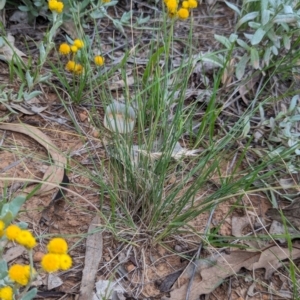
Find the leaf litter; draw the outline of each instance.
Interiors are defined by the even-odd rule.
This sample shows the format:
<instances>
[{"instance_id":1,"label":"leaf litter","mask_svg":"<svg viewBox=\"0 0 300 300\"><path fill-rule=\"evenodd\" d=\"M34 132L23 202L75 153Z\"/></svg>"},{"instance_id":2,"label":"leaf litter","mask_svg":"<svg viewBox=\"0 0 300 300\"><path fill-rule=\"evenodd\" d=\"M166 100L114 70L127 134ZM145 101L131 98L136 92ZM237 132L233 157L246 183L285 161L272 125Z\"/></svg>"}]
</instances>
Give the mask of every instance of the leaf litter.
<instances>
[{"instance_id":1,"label":"leaf litter","mask_svg":"<svg viewBox=\"0 0 300 300\"><path fill-rule=\"evenodd\" d=\"M197 276L193 285L199 281L201 289L196 289L198 294L197 300L198 299L203 290L205 294L212 292L220 282L224 282L224 279L239 272L242 267L251 270L255 270L259 268L264 268L266 276L269 277L272 273L274 269L279 268L283 264L278 262L276 255L283 260L289 257L289 253L287 249L283 248L283 253L278 253L274 250L272 254L269 253L271 248L255 252L237 251L233 251L229 254L223 253L218 255L214 255L205 259L201 259L202 263L199 263L199 267L197 271L199 276L203 276L201 281ZM164 268L160 268L161 265L155 265L156 270L152 273L157 273L148 279L150 281L157 276L165 276L166 273L171 273L172 268L171 268L166 265L173 261L168 259L165 253L159 258L165 260ZM82 225L81 222L87 226L89 218L83 219L78 219L76 214L70 216L65 213L64 212L63 217L69 218L69 225L74 227L74 233ZM103 247L103 251L106 257L110 257L111 261L106 265L108 269L115 255L114 249L116 246L113 242ZM240 94L246 105L250 100L245 96L248 96L249 92L258 80L256 79L248 85L245 85L241 91L240 89ZM84 177L73 173L72 180L73 182L88 185L88 183ZM164 290L166 292L173 284L175 279L181 271L176 271L172 278L169 277L170 283ZM184 277L187 281L189 277L184 275L187 271L188 274L188 268L179 279L182 287L184 284ZM198 101L203 102L202 98L199 96L199 92L191 90L189 95L200 97ZM291 259L296 259L298 257L298 252L293 250L291 254ZM66 228L61 224L66 224L57 222L56 227L60 230L65 230ZM88 256L89 250L89 244L87 240L86 247L86 252L80 254ZM206 41L212 38L212 34L210 33L205 37ZM221 213L223 217L228 211L224 209ZM96 282L107 283L107 281L102 279ZM200 28L196 28L196 32L204 29L200 26ZM185 299L185 295L183 292L180 299ZM235 234L242 236L242 230ZM204 222L203 221L199 223L199 227L203 226ZM184 265L177 262L176 268L177 267ZM171 295L179 291L175 289L171 293ZM123 86L123 82L121 80L118 85ZM90 256L95 258L96 252ZM63 142L58 145L63 148ZM125 269L128 262L124 262ZM87 232L87 227L82 231ZM91 283L92 282L96 279L91 278ZM88 262L85 262L87 266L89 266ZM216 279L212 278L212 273ZM77 154L78 149L74 150ZM228 227L226 231L225 229L224 232L228 232ZM161 153L156 153L157 155L161 155ZM188 248L194 248L189 245ZM106 278L110 277L106 274ZM85 282L83 278L81 282ZM83 125L84 120L80 125ZM162 272L157 272L161 269ZM59 293L57 291L56 297ZM172 297L171 297L171 299L177 299ZM271 258L273 254L273 260ZM148 264L152 266L150 262ZM151 295L149 292L149 298ZM209 94L207 97L210 98ZM96 241L94 241L96 246Z\"/></svg>"}]
</instances>

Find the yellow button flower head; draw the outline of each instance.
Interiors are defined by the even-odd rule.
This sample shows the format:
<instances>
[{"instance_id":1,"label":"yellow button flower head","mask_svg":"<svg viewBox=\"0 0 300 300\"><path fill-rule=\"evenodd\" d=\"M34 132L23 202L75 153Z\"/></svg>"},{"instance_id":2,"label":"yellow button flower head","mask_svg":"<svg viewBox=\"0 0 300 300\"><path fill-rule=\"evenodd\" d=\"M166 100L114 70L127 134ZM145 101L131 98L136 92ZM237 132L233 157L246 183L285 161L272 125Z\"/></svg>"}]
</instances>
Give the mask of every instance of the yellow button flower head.
<instances>
[{"instance_id":1,"label":"yellow button flower head","mask_svg":"<svg viewBox=\"0 0 300 300\"><path fill-rule=\"evenodd\" d=\"M60 261L59 268L62 270L67 270L71 268L72 264L72 258L67 254L62 254L60 255L59 256L59 263Z\"/></svg>"},{"instance_id":2,"label":"yellow button flower head","mask_svg":"<svg viewBox=\"0 0 300 300\"><path fill-rule=\"evenodd\" d=\"M5 224L1 219L0 222L0 239L4 234Z\"/></svg>"},{"instance_id":3,"label":"yellow button flower head","mask_svg":"<svg viewBox=\"0 0 300 300\"><path fill-rule=\"evenodd\" d=\"M104 57L103 57L99 55L98 55L94 57L94 61L96 65L101 66L103 66L105 61Z\"/></svg>"},{"instance_id":4,"label":"yellow button flower head","mask_svg":"<svg viewBox=\"0 0 300 300\"><path fill-rule=\"evenodd\" d=\"M49 0L48 3L48 8L52 11L58 13L62 13L64 6L65 5L61 2L56 0Z\"/></svg>"},{"instance_id":5,"label":"yellow button flower head","mask_svg":"<svg viewBox=\"0 0 300 300\"><path fill-rule=\"evenodd\" d=\"M83 69L84 70L82 65L78 64L75 65L74 74L78 75L83 73Z\"/></svg>"},{"instance_id":6,"label":"yellow button flower head","mask_svg":"<svg viewBox=\"0 0 300 300\"><path fill-rule=\"evenodd\" d=\"M66 43L62 43L59 48L59 53L63 55L68 55L70 53L71 49L71 47Z\"/></svg>"},{"instance_id":7,"label":"yellow button flower head","mask_svg":"<svg viewBox=\"0 0 300 300\"><path fill-rule=\"evenodd\" d=\"M50 253L59 254L66 254L68 250L68 245L64 238L54 238L50 240L47 246L47 248Z\"/></svg>"},{"instance_id":8,"label":"yellow button flower head","mask_svg":"<svg viewBox=\"0 0 300 300\"><path fill-rule=\"evenodd\" d=\"M74 54L75 53L78 51L78 47L74 45L71 46L71 50Z\"/></svg>"},{"instance_id":9,"label":"yellow button flower head","mask_svg":"<svg viewBox=\"0 0 300 300\"><path fill-rule=\"evenodd\" d=\"M20 244L21 245L25 246L26 248L31 249L35 247L36 245L36 241L34 237L30 231L26 230L21 230L19 234L18 234L16 238L16 242Z\"/></svg>"},{"instance_id":10,"label":"yellow button flower head","mask_svg":"<svg viewBox=\"0 0 300 300\"><path fill-rule=\"evenodd\" d=\"M68 62L65 67L66 70L70 72L73 72L75 69L75 65L76 65L75 61L68 61Z\"/></svg>"},{"instance_id":11,"label":"yellow button flower head","mask_svg":"<svg viewBox=\"0 0 300 300\"><path fill-rule=\"evenodd\" d=\"M198 4L199 3L195 0L188 0L187 3L188 1L189 8L194 9L192 8L197 8Z\"/></svg>"},{"instance_id":12,"label":"yellow button flower head","mask_svg":"<svg viewBox=\"0 0 300 300\"><path fill-rule=\"evenodd\" d=\"M48 2L48 6L49 10L54 11L56 10L57 4L57 0L49 0Z\"/></svg>"},{"instance_id":13,"label":"yellow button flower head","mask_svg":"<svg viewBox=\"0 0 300 300\"><path fill-rule=\"evenodd\" d=\"M178 16L179 18L185 20L183 19L187 19L189 17L189 13L188 9L184 8L180 8L178 11Z\"/></svg>"},{"instance_id":14,"label":"yellow button flower head","mask_svg":"<svg viewBox=\"0 0 300 300\"><path fill-rule=\"evenodd\" d=\"M11 224L13 225L9 225L6 229L6 235L7 239L12 241L16 240L17 237L21 231L21 230L17 225Z\"/></svg>"},{"instance_id":15,"label":"yellow button flower head","mask_svg":"<svg viewBox=\"0 0 300 300\"><path fill-rule=\"evenodd\" d=\"M109 3L111 1L109 0L102 0L103 3Z\"/></svg>"},{"instance_id":16,"label":"yellow button flower head","mask_svg":"<svg viewBox=\"0 0 300 300\"><path fill-rule=\"evenodd\" d=\"M187 1L183 1L182 3L182 7L188 9L189 7L189 2Z\"/></svg>"},{"instance_id":17,"label":"yellow button flower head","mask_svg":"<svg viewBox=\"0 0 300 300\"><path fill-rule=\"evenodd\" d=\"M27 266L16 264L10 267L8 272L9 278L13 281L18 283L21 285L25 286L28 284L30 277L30 268Z\"/></svg>"},{"instance_id":18,"label":"yellow button flower head","mask_svg":"<svg viewBox=\"0 0 300 300\"><path fill-rule=\"evenodd\" d=\"M65 5L61 2L57 2L56 11L58 13L62 13L64 6Z\"/></svg>"},{"instance_id":19,"label":"yellow button flower head","mask_svg":"<svg viewBox=\"0 0 300 300\"><path fill-rule=\"evenodd\" d=\"M59 270L60 264L59 254L49 253L43 256L41 263L42 269L49 273L55 272Z\"/></svg>"},{"instance_id":20,"label":"yellow button flower head","mask_svg":"<svg viewBox=\"0 0 300 300\"><path fill-rule=\"evenodd\" d=\"M75 39L73 43L73 45L77 47L79 49L83 48L84 46L84 42L83 41L79 39Z\"/></svg>"},{"instance_id":21,"label":"yellow button flower head","mask_svg":"<svg viewBox=\"0 0 300 300\"><path fill-rule=\"evenodd\" d=\"M9 286L5 286L0 289L0 299L3 300L13 300L13 289Z\"/></svg>"},{"instance_id":22,"label":"yellow button flower head","mask_svg":"<svg viewBox=\"0 0 300 300\"><path fill-rule=\"evenodd\" d=\"M174 14L177 10L178 5L176 0L169 0L166 5L167 5L167 6L169 13L170 13Z\"/></svg>"}]
</instances>

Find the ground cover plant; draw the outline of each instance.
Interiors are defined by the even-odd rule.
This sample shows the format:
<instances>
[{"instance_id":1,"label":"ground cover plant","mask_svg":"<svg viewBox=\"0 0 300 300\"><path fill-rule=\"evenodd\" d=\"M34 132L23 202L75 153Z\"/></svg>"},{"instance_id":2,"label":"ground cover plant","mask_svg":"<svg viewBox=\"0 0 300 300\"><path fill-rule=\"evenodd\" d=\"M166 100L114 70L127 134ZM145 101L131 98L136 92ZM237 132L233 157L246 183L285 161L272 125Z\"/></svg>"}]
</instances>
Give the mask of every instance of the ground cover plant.
<instances>
[{"instance_id":1,"label":"ground cover plant","mask_svg":"<svg viewBox=\"0 0 300 300\"><path fill-rule=\"evenodd\" d=\"M52 299L196 299L203 296L221 300L226 293L231 299L299 299L299 199L299 67L299 1L280 0L207 2L170 0L150 2L128 1L10 1L0 1L1 17L0 57L1 61L0 112L0 186L1 190L0 241L0 299L32 299L37 296Z\"/></svg>"}]
</instances>

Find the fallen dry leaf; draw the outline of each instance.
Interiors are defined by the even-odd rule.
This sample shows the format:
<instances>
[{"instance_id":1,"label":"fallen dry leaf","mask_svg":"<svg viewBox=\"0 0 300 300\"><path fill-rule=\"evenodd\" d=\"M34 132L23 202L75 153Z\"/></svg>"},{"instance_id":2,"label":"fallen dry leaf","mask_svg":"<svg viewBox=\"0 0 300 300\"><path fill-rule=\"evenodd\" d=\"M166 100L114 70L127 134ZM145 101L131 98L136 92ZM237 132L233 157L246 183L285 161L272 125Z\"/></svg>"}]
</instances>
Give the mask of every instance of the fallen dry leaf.
<instances>
[{"instance_id":1,"label":"fallen dry leaf","mask_svg":"<svg viewBox=\"0 0 300 300\"><path fill-rule=\"evenodd\" d=\"M289 223L293 225L296 229L300 230L300 200L296 199L288 206L281 210L283 214L287 220L287 223ZM268 217L281 223L283 223L282 217L278 209L271 208L266 213Z\"/></svg>"},{"instance_id":2,"label":"fallen dry leaf","mask_svg":"<svg viewBox=\"0 0 300 300\"><path fill-rule=\"evenodd\" d=\"M43 182L39 190L34 195L40 195L49 191L56 187L52 184L58 185L62 182L64 175L64 170L67 163L66 158L60 154L59 150L55 147L49 137L44 134L39 130L35 127L24 124L12 124L0 123L0 129L12 131L20 133L27 135L35 140L45 148L49 153L52 158L53 163L47 170L44 174L42 181ZM29 193L36 187L29 187L22 192ZM50 185L47 183L53 183Z\"/></svg>"},{"instance_id":3,"label":"fallen dry leaf","mask_svg":"<svg viewBox=\"0 0 300 300\"><path fill-rule=\"evenodd\" d=\"M243 267L249 270L255 270L259 268L263 268L267 271L265 277L268 279L275 270L282 266L282 261L289 258L294 259L300 257L300 244L296 244L291 254L287 248L280 248L277 246L273 246L265 249L261 252L238 251L234 251L229 254L224 253L196 262L197 266L195 275L190 292L190 300L198 300L200 295L210 293L223 282L225 278L235 274ZM187 290L189 279L191 277L193 265L191 263L190 265L180 278L179 277L178 284L179 288L173 290L170 294L171 298L163 298L163 300L171 299L174 300L180 300L185 299L185 297Z\"/></svg>"},{"instance_id":4,"label":"fallen dry leaf","mask_svg":"<svg viewBox=\"0 0 300 300\"><path fill-rule=\"evenodd\" d=\"M21 51L14 46L14 41L15 41L14 37L10 34L8 34L6 38L7 39L3 39L4 43L2 47L0 47L0 59L1 59L8 62L12 61L16 61L16 58L20 60L23 60L25 64L27 62L22 58L27 56L26 55L26 54Z\"/></svg>"},{"instance_id":5,"label":"fallen dry leaf","mask_svg":"<svg viewBox=\"0 0 300 300\"><path fill-rule=\"evenodd\" d=\"M81 283L79 300L93 300L93 291L95 284L95 278L98 268L99 263L102 258L103 243L102 232L98 232L93 234L92 234L87 237L86 246L85 261L85 265L83 271L82 279ZM91 222L88 232L93 232L100 223L100 219L97 215Z\"/></svg>"}]
</instances>

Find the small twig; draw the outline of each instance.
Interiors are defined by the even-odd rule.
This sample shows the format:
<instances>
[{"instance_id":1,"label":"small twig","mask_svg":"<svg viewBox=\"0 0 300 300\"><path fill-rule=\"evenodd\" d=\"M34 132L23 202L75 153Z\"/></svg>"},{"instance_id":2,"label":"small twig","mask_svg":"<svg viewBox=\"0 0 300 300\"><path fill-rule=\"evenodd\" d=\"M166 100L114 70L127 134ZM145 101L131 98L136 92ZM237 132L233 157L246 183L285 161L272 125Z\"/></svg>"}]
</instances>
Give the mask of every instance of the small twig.
<instances>
[{"instance_id":1,"label":"small twig","mask_svg":"<svg viewBox=\"0 0 300 300\"><path fill-rule=\"evenodd\" d=\"M189 300L190 293L192 284L195 276L197 264L193 263L193 268L191 277L190 277L187 289L186 298L184 299ZM205 235L207 234L212 218L213 215L216 208L216 205L214 205L210 213L210 214L205 230ZM202 243L201 241L197 251L196 255L194 256L192 260L198 260L200 256L200 253L202 249Z\"/></svg>"}]
</instances>

